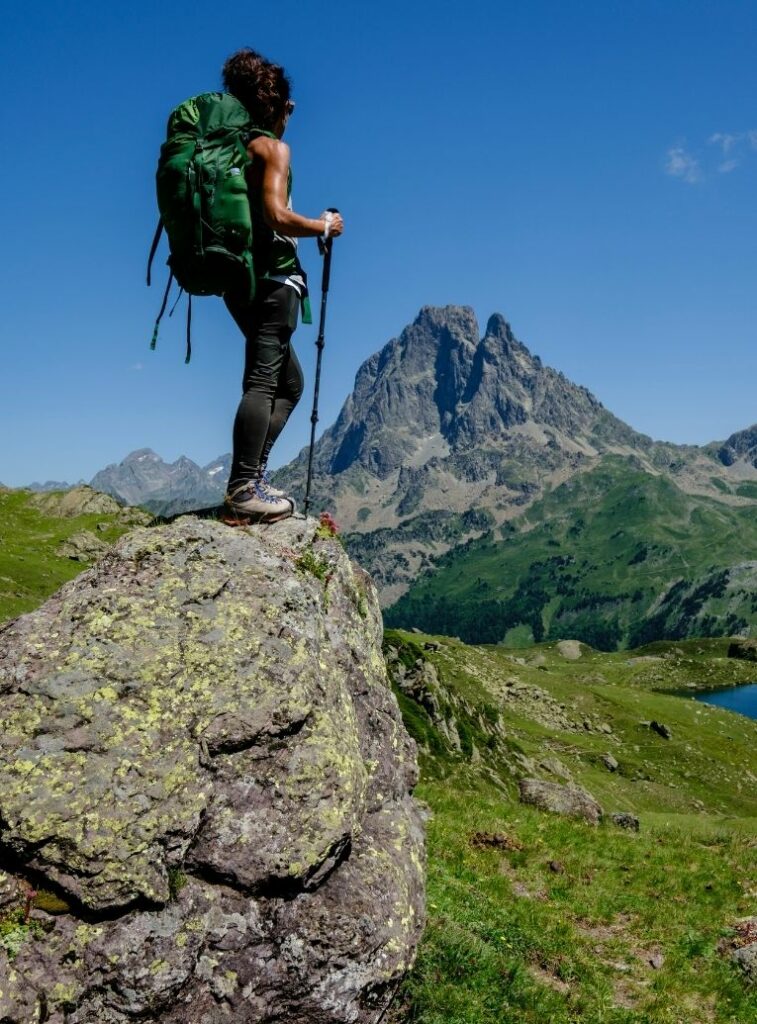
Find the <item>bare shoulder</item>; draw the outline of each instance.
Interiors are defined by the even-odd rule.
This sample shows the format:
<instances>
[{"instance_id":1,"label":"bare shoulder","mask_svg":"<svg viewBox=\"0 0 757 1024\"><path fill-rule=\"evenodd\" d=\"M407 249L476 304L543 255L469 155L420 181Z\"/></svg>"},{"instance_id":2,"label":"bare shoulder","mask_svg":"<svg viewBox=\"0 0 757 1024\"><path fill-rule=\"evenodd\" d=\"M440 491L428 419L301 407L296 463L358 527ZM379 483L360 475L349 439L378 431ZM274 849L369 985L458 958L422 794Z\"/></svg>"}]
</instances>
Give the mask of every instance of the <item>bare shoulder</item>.
<instances>
[{"instance_id":1,"label":"bare shoulder","mask_svg":"<svg viewBox=\"0 0 757 1024\"><path fill-rule=\"evenodd\" d=\"M260 158L266 163L278 167L288 167L290 159L290 147L282 141L264 136L258 136L250 141L247 148L250 156Z\"/></svg>"}]
</instances>

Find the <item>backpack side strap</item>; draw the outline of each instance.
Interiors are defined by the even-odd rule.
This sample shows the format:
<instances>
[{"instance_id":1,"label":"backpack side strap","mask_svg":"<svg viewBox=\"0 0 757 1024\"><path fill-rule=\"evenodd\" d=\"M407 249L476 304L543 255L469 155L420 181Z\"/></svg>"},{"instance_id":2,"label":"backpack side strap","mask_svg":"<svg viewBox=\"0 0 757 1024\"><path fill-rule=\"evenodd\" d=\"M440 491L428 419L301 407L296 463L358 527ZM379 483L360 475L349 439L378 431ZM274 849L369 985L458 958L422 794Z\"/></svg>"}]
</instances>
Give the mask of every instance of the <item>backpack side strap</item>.
<instances>
[{"instance_id":1,"label":"backpack side strap","mask_svg":"<svg viewBox=\"0 0 757 1024\"><path fill-rule=\"evenodd\" d=\"M160 322L165 312L171 287L174 277L172 270L169 275L161 306L154 327L153 335L150 345L150 350L155 350L156 346Z\"/></svg>"},{"instance_id":2,"label":"backpack side strap","mask_svg":"<svg viewBox=\"0 0 757 1024\"><path fill-rule=\"evenodd\" d=\"M189 364L191 357L191 328L192 306L192 294L188 292L187 322L186 320L186 351L185 364Z\"/></svg>"},{"instance_id":3,"label":"backpack side strap","mask_svg":"<svg viewBox=\"0 0 757 1024\"><path fill-rule=\"evenodd\" d=\"M147 286L151 286L151 269L153 260L156 253L159 242L163 229L163 222L161 217L158 222L158 223L149 254L147 269L147 276L146 280Z\"/></svg>"}]
</instances>

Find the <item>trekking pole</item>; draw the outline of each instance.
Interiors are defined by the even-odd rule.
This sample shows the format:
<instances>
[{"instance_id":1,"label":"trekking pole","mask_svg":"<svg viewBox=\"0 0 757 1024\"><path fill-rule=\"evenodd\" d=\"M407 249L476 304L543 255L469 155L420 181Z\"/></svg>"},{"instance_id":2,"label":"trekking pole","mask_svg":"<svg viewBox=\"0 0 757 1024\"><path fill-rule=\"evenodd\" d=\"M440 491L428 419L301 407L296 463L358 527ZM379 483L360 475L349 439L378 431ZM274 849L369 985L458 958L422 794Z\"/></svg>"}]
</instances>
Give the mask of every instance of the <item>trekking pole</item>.
<instances>
[{"instance_id":1,"label":"trekking pole","mask_svg":"<svg viewBox=\"0 0 757 1024\"><path fill-rule=\"evenodd\" d=\"M325 346L325 326L327 302L330 278L333 238L330 236L323 240L319 238L318 242L319 248L324 258L322 276L319 330L316 343L317 351L317 356L315 376L313 409L311 416L311 431L306 489L304 503L304 515L307 517L310 500L312 477L313 455L316 425L318 421L318 407L321 367L323 350ZM328 212L339 213L335 208L329 208Z\"/></svg>"}]
</instances>

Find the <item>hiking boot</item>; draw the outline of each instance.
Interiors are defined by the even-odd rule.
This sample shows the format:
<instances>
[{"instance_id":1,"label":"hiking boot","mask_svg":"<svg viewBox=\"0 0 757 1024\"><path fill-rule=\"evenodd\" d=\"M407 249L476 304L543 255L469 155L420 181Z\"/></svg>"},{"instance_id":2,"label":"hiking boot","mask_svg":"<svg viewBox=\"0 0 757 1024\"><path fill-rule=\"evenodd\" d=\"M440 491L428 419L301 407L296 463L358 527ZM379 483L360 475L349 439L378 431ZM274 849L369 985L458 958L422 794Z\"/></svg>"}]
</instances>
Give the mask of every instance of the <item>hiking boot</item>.
<instances>
[{"instance_id":1,"label":"hiking boot","mask_svg":"<svg viewBox=\"0 0 757 1024\"><path fill-rule=\"evenodd\" d=\"M247 522L274 522L291 516L294 511L294 501L284 496L276 496L268 490L260 478L241 485L226 495L225 502L227 513L224 521L233 526Z\"/></svg>"},{"instance_id":2,"label":"hiking boot","mask_svg":"<svg viewBox=\"0 0 757 1024\"><path fill-rule=\"evenodd\" d=\"M272 485L267 473L267 468L265 464L262 464L259 469L258 473L257 480L262 483L268 493L276 497L287 497L286 492Z\"/></svg>"}]
</instances>

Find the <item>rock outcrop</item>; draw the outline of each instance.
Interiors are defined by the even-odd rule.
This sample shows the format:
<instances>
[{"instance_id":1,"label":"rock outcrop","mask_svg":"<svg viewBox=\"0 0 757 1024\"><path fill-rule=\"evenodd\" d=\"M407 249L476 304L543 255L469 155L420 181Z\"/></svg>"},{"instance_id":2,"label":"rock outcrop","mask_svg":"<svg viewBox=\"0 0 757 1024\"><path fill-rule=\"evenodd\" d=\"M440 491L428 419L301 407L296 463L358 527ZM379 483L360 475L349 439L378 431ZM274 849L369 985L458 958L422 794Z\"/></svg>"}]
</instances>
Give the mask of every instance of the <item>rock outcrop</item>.
<instances>
[{"instance_id":1,"label":"rock outcrop","mask_svg":"<svg viewBox=\"0 0 757 1024\"><path fill-rule=\"evenodd\" d=\"M6 1024L79 1024L267 1022L371 1024L379 1020L413 957L423 922L423 840L419 812L410 794L416 780L415 753L386 680L378 603L370 579L352 565L337 541L320 535L312 519L242 531L188 516L169 526L136 530L39 609L0 630L0 1019Z\"/></svg>"},{"instance_id":2,"label":"rock outcrop","mask_svg":"<svg viewBox=\"0 0 757 1024\"><path fill-rule=\"evenodd\" d=\"M603 816L602 808L596 800L583 788L571 784L565 785L532 778L519 780L520 802L554 813L571 817L582 818L590 824L598 824Z\"/></svg>"},{"instance_id":3,"label":"rock outcrop","mask_svg":"<svg viewBox=\"0 0 757 1024\"><path fill-rule=\"evenodd\" d=\"M736 640L730 643L728 648L727 655L730 658L736 658L749 661L757 662L757 640Z\"/></svg>"},{"instance_id":4,"label":"rock outcrop","mask_svg":"<svg viewBox=\"0 0 757 1024\"><path fill-rule=\"evenodd\" d=\"M757 916L753 916L742 919L736 923L731 938L722 940L719 947L720 951L727 953L734 964L740 969L747 984L757 988Z\"/></svg>"},{"instance_id":5,"label":"rock outcrop","mask_svg":"<svg viewBox=\"0 0 757 1024\"><path fill-rule=\"evenodd\" d=\"M61 543L56 550L56 554L60 557L82 562L92 561L103 555L108 549L109 545L89 530L82 530L73 534Z\"/></svg>"},{"instance_id":6,"label":"rock outcrop","mask_svg":"<svg viewBox=\"0 0 757 1024\"><path fill-rule=\"evenodd\" d=\"M575 640L561 640L556 645L558 653L567 660L572 661L579 660L582 656L582 647L580 642Z\"/></svg>"},{"instance_id":7,"label":"rock outcrop","mask_svg":"<svg viewBox=\"0 0 757 1024\"><path fill-rule=\"evenodd\" d=\"M83 515L108 515L129 514L134 525L140 525L151 518L138 508L125 508L110 496L87 486L79 486L64 492L42 493L35 495L31 504L46 515L61 518L73 518Z\"/></svg>"},{"instance_id":8,"label":"rock outcrop","mask_svg":"<svg viewBox=\"0 0 757 1024\"><path fill-rule=\"evenodd\" d=\"M729 467L740 464L753 470L757 468L757 424L733 434L717 449L717 457L722 464Z\"/></svg>"}]
</instances>

